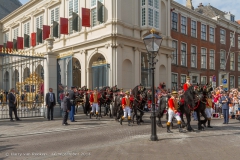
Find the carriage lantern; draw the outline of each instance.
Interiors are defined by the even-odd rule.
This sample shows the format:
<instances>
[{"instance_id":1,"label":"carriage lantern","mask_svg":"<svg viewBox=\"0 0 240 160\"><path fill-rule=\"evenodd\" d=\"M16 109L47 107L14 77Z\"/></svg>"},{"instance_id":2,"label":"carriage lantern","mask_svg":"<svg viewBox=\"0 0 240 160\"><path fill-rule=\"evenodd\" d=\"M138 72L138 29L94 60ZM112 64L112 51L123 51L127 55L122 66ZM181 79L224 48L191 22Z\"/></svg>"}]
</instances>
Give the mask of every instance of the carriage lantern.
<instances>
[{"instance_id":1,"label":"carriage lantern","mask_svg":"<svg viewBox=\"0 0 240 160\"><path fill-rule=\"evenodd\" d=\"M155 103L155 98L154 81L154 71L155 67L153 66L156 64L156 60L155 62L154 59L157 55L159 51L163 38L157 34L154 30L153 28L150 32L152 33L143 38L144 44L145 42L146 49L148 53L149 59L150 57L149 61L151 66L152 80L152 106L151 121L151 135L150 140L153 141L157 141L158 139L156 132L156 120Z\"/></svg>"}]
</instances>

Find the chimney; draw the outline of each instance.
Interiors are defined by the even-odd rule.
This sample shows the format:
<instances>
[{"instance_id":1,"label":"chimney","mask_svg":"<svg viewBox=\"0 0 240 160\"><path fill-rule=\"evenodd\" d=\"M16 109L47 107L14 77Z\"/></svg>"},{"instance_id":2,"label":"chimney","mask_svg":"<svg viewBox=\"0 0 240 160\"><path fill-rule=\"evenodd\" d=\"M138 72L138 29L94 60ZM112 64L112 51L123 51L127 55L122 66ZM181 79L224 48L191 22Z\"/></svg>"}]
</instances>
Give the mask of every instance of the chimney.
<instances>
[{"instance_id":1,"label":"chimney","mask_svg":"<svg viewBox=\"0 0 240 160\"><path fill-rule=\"evenodd\" d=\"M202 3L200 3L198 7L203 7Z\"/></svg>"},{"instance_id":2,"label":"chimney","mask_svg":"<svg viewBox=\"0 0 240 160\"><path fill-rule=\"evenodd\" d=\"M186 7L190 9L194 10L194 8L192 4L192 0L186 0Z\"/></svg>"}]
</instances>

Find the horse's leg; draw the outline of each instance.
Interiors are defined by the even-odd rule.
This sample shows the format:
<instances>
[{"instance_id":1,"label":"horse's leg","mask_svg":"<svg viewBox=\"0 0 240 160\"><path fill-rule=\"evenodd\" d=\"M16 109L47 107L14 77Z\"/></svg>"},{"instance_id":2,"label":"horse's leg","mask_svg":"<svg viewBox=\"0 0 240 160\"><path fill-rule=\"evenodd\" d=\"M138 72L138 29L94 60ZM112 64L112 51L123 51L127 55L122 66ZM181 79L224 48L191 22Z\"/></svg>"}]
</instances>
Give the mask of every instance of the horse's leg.
<instances>
[{"instance_id":1,"label":"horse's leg","mask_svg":"<svg viewBox=\"0 0 240 160\"><path fill-rule=\"evenodd\" d=\"M112 118L112 111L109 103L109 117Z\"/></svg>"},{"instance_id":2,"label":"horse's leg","mask_svg":"<svg viewBox=\"0 0 240 160\"><path fill-rule=\"evenodd\" d=\"M185 127L186 125L186 124L184 120L183 115L185 113L181 112L180 116L182 123L181 124L183 129Z\"/></svg>"},{"instance_id":3,"label":"horse's leg","mask_svg":"<svg viewBox=\"0 0 240 160\"><path fill-rule=\"evenodd\" d=\"M204 118L204 120L200 120L201 126L203 123L206 127L206 123L208 119L207 120L207 116L205 112L205 109L204 109L200 111L202 112L201 113ZM204 130L203 126L202 129Z\"/></svg>"},{"instance_id":4,"label":"horse's leg","mask_svg":"<svg viewBox=\"0 0 240 160\"><path fill-rule=\"evenodd\" d=\"M144 123L144 121L142 120L144 113L143 111L140 111L140 122ZM143 108L142 107L142 109L143 109Z\"/></svg>"},{"instance_id":5,"label":"horse's leg","mask_svg":"<svg viewBox=\"0 0 240 160\"><path fill-rule=\"evenodd\" d=\"M198 110L196 110L197 114L198 124L198 130L204 130L204 126L203 128L201 124L200 111Z\"/></svg>"},{"instance_id":6,"label":"horse's leg","mask_svg":"<svg viewBox=\"0 0 240 160\"><path fill-rule=\"evenodd\" d=\"M185 113L186 114L187 122L187 130L191 132L194 131L190 124L191 118L190 111Z\"/></svg>"}]
</instances>

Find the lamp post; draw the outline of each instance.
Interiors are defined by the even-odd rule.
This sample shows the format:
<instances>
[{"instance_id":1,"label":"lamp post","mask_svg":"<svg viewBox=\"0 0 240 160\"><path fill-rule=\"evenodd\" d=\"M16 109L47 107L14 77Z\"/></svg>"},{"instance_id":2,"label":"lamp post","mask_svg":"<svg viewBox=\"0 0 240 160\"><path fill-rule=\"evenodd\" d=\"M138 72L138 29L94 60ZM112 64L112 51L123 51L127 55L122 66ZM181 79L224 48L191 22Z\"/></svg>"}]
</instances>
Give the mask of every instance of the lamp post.
<instances>
[{"instance_id":1,"label":"lamp post","mask_svg":"<svg viewBox=\"0 0 240 160\"><path fill-rule=\"evenodd\" d=\"M154 29L153 28L150 32L152 33L143 38L144 44L145 42L146 49L148 53L150 63L149 63L151 66L152 80L152 110L150 118L151 120L151 135L150 140L153 141L157 141L158 139L156 132L156 120L155 103L155 97L154 80L154 69L155 69L154 65L155 65L157 61L154 61L154 59L157 55L163 39L162 37L156 34Z\"/></svg>"}]
</instances>

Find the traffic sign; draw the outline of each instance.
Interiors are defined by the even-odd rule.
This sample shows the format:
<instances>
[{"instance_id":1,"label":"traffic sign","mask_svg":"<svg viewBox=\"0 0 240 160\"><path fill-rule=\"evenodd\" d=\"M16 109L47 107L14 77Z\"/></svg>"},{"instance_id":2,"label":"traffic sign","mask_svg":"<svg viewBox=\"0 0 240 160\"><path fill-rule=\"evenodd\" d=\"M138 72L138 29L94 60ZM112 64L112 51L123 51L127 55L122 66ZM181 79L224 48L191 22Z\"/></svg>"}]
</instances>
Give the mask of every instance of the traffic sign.
<instances>
[{"instance_id":1,"label":"traffic sign","mask_svg":"<svg viewBox=\"0 0 240 160\"><path fill-rule=\"evenodd\" d=\"M215 82L216 82L216 76L214 74L212 77L212 81Z\"/></svg>"},{"instance_id":2,"label":"traffic sign","mask_svg":"<svg viewBox=\"0 0 240 160\"><path fill-rule=\"evenodd\" d=\"M227 79L223 79L222 82L222 84L227 84Z\"/></svg>"}]
</instances>

